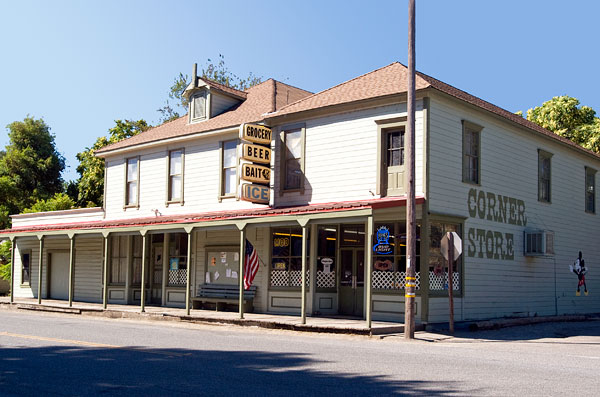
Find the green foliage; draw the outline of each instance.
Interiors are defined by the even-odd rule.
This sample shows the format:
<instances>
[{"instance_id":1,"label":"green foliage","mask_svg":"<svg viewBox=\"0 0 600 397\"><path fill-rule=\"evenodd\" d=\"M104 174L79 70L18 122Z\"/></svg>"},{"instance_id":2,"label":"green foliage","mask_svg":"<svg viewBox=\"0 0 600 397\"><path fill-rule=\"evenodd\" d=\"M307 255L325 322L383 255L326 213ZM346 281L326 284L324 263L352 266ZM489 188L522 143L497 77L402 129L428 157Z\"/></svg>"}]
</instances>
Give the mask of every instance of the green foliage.
<instances>
[{"instance_id":1,"label":"green foliage","mask_svg":"<svg viewBox=\"0 0 600 397\"><path fill-rule=\"evenodd\" d=\"M23 209L32 206L37 200L45 200L62 191L63 180L60 175L65 166L64 157L56 150L54 136L50 132L50 128L42 119L38 119L28 116L22 121L15 121L7 126L9 139L4 155L0 157L0 228L6 228L10 226L9 214L20 213Z\"/></svg>"},{"instance_id":2,"label":"green foliage","mask_svg":"<svg viewBox=\"0 0 600 397\"><path fill-rule=\"evenodd\" d=\"M76 204L78 200L79 190L78 182L73 180L71 181L65 182L63 186L63 190L71 199Z\"/></svg>"},{"instance_id":3,"label":"green foliage","mask_svg":"<svg viewBox=\"0 0 600 397\"><path fill-rule=\"evenodd\" d=\"M77 154L77 158L80 163L77 168L80 177L78 181L78 190L77 205L81 207L88 207L101 206L103 201L104 173L104 160L94 156L96 151L110 144L118 142L147 130L152 127L145 121L141 119L137 121L125 120L115 120L116 125L108 131L110 135L99 137L92 147L88 147L84 151Z\"/></svg>"},{"instance_id":4,"label":"green foliage","mask_svg":"<svg viewBox=\"0 0 600 397\"><path fill-rule=\"evenodd\" d=\"M557 96L537 107L528 110L526 118L531 121L590 150L600 153L600 118L596 117L596 113L591 107L585 106L579 107L580 101L575 98L567 96Z\"/></svg>"},{"instance_id":5,"label":"green foliage","mask_svg":"<svg viewBox=\"0 0 600 397\"><path fill-rule=\"evenodd\" d=\"M213 63L211 59L209 59L206 67L202 69L200 76L217 82L239 90L245 91L249 88L262 82L262 78L254 75L251 71L247 77L242 79L233 73L226 67L223 55L219 54L219 58L217 64Z\"/></svg>"},{"instance_id":6,"label":"green foliage","mask_svg":"<svg viewBox=\"0 0 600 397\"><path fill-rule=\"evenodd\" d=\"M31 207L24 210L23 213L31 213L53 211L66 210L71 209L75 206L75 202L65 193L56 193L52 198L45 200L39 200Z\"/></svg>"},{"instance_id":7,"label":"green foliage","mask_svg":"<svg viewBox=\"0 0 600 397\"><path fill-rule=\"evenodd\" d=\"M253 86L262 83L262 77L256 76L251 71L246 78L240 78L229 70L225 64L224 56L220 54L216 64L209 58L206 65L200 72L200 78L205 78L236 89L244 91ZM169 97L174 103L173 107L168 99L165 106L157 110L162 114L160 122L164 123L179 118L181 111L184 115L188 110L189 101L183 94L191 82L191 77L179 72L179 76L175 78L169 92Z\"/></svg>"},{"instance_id":8,"label":"green foliage","mask_svg":"<svg viewBox=\"0 0 600 397\"><path fill-rule=\"evenodd\" d=\"M10 280L11 276L11 245L10 241L5 241L0 244L0 279L6 280Z\"/></svg>"}]
</instances>

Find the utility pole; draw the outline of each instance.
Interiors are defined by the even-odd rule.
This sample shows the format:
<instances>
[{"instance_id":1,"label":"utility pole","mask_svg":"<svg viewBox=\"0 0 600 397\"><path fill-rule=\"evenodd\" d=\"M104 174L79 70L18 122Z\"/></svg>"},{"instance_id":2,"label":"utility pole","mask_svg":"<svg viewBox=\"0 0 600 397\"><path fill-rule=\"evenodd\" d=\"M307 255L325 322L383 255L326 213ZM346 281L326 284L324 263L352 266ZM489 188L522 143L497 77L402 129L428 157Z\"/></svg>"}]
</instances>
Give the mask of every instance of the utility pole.
<instances>
[{"instance_id":1,"label":"utility pole","mask_svg":"<svg viewBox=\"0 0 600 397\"><path fill-rule=\"evenodd\" d=\"M406 272L405 295L405 329L404 331L405 339L414 339L414 332L415 328L414 319L414 305L416 280L415 276L416 248L415 177L415 61L415 0L409 0L408 19L408 69L407 102L406 160L408 185L406 212L406 230L407 234L406 243Z\"/></svg>"}]
</instances>

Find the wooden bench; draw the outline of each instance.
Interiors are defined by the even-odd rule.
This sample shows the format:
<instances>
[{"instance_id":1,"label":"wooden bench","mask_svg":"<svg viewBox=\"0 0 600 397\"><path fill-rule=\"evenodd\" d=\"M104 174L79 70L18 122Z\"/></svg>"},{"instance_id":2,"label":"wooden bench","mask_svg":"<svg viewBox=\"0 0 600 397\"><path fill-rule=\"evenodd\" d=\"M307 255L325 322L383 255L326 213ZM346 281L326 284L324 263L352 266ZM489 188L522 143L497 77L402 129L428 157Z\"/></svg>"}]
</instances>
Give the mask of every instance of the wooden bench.
<instances>
[{"instance_id":1,"label":"wooden bench","mask_svg":"<svg viewBox=\"0 0 600 397\"><path fill-rule=\"evenodd\" d=\"M214 303L217 311L226 309L227 305L239 305L239 285L208 284L202 284L197 287L196 297L192 298L193 304L193 308L203 308L205 303ZM256 286L251 286L249 290L244 290L244 312L253 312L253 301L256 291Z\"/></svg>"}]
</instances>

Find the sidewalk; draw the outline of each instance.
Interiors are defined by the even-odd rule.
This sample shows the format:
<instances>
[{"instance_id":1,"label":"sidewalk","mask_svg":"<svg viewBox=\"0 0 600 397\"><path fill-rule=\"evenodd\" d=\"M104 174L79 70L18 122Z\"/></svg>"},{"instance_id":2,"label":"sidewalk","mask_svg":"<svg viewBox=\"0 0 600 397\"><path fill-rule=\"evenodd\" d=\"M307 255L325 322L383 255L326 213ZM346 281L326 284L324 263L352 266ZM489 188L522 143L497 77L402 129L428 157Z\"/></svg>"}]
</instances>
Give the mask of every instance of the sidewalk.
<instances>
[{"instance_id":1,"label":"sidewalk","mask_svg":"<svg viewBox=\"0 0 600 397\"><path fill-rule=\"evenodd\" d=\"M245 313L243 319L239 319L239 312L230 312L192 309L190 315L186 315L185 309L150 306L145 306L145 312L141 314L139 305L121 305L109 304L106 310L102 309L102 304L94 303L74 302L70 308L67 301L44 299L40 306L36 299L16 298L14 303L10 304L9 297L0 297L0 308L16 310L33 310L82 315L90 315L111 318L137 318L149 320L168 321L182 321L200 323L213 323L232 324L242 326L252 326L265 328L312 332L364 335L380 335L401 333L404 329L404 323L373 321L371 329L367 328L366 320L337 317L307 317L306 324L301 324L300 316L273 314Z\"/></svg>"}]
</instances>

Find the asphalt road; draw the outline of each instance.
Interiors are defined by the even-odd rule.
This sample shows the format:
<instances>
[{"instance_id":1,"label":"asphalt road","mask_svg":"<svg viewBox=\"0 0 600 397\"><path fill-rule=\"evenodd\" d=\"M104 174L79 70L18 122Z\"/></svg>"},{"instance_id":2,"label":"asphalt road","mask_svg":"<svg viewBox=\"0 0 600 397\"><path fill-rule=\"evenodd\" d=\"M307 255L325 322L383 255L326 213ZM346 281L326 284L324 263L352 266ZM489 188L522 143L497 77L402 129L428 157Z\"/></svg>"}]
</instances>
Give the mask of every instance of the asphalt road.
<instances>
[{"instance_id":1,"label":"asphalt road","mask_svg":"<svg viewBox=\"0 0 600 397\"><path fill-rule=\"evenodd\" d=\"M600 321L546 324L475 333L466 333L450 338L438 335L418 333L420 340L409 342L400 337L372 338L299 333L228 326L197 325L165 322L146 322L0 310L0 395L125 395L166 396L197 395L226 396L238 394L246 396L281 395L377 395L446 396L457 395L534 396L549 395L596 396L600 394Z\"/></svg>"}]
</instances>

